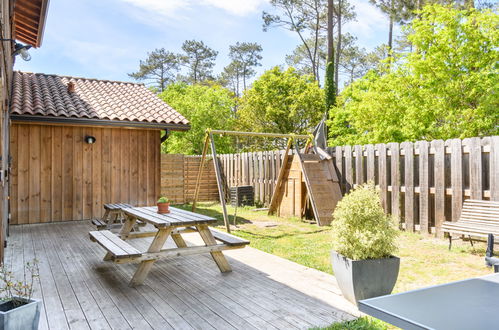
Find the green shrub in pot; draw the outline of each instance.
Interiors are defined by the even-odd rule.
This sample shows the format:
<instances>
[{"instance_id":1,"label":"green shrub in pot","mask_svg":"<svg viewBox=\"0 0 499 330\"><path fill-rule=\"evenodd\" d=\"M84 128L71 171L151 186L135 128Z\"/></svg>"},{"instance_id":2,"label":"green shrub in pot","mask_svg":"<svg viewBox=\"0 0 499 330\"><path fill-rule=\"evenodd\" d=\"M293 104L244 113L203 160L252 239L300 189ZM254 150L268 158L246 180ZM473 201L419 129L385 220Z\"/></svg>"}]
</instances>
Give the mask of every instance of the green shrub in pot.
<instances>
[{"instance_id":1,"label":"green shrub in pot","mask_svg":"<svg viewBox=\"0 0 499 330\"><path fill-rule=\"evenodd\" d=\"M333 214L332 231L332 259L333 267L339 286L346 298L355 303L359 300L390 293L395 284L399 268L399 258L393 256L397 249L396 240L399 232L392 218L385 213L380 203L380 196L373 183L368 183L359 186L344 197L337 205Z\"/></svg>"}]
</instances>

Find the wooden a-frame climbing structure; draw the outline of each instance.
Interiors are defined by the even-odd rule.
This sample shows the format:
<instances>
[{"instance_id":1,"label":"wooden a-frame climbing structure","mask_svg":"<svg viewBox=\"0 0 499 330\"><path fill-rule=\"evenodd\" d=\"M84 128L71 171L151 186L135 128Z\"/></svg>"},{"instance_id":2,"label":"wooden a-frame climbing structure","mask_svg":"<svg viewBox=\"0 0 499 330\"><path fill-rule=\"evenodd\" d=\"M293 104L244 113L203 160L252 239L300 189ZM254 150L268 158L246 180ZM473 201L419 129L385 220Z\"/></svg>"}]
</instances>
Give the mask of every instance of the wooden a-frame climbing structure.
<instances>
[{"instance_id":1,"label":"wooden a-frame climbing structure","mask_svg":"<svg viewBox=\"0 0 499 330\"><path fill-rule=\"evenodd\" d=\"M341 189L336 171L331 156L321 149L317 148L317 154L309 153L307 147L303 153L295 146L295 155L289 155L289 150L286 151L277 182L271 201L269 208L269 214L276 214L286 216L296 216L303 217L310 207L319 226L329 225L333 219L332 215L337 203L342 197Z\"/></svg>"}]
</instances>

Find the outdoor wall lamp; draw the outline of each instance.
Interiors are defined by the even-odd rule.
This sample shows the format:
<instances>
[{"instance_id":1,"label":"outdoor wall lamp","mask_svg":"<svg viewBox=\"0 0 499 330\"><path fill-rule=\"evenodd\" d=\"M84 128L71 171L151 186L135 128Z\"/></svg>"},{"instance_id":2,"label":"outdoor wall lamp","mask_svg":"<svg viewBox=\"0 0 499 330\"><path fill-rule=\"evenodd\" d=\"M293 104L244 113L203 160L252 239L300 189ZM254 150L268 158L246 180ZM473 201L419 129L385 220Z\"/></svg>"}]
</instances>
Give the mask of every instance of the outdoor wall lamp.
<instances>
[{"instance_id":1,"label":"outdoor wall lamp","mask_svg":"<svg viewBox=\"0 0 499 330\"><path fill-rule=\"evenodd\" d=\"M30 45L24 45L20 43L15 43L14 49L13 56L20 55L21 55L21 58L25 61L29 61L31 60L31 56L28 51L32 46Z\"/></svg>"},{"instance_id":2,"label":"outdoor wall lamp","mask_svg":"<svg viewBox=\"0 0 499 330\"><path fill-rule=\"evenodd\" d=\"M94 144L96 142L96 138L93 136L85 136L84 140L85 140L86 143L90 144Z\"/></svg>"},{"instance_id":3,"label":"outdoor wall lamp","mask_svg":"<svg viewBox=\"0 0 499 330\"><path fill-rule=\"evenodd\" d=\"M10 41L14 43L14 51L12 55L14 56L21 55L21 58L25 61L29 61L31 60L31 56L27 50L33 47L30 45L24 45L15 41L14 39L5 39L1 38L0 41Z\"/></svg>"}]
</instances>

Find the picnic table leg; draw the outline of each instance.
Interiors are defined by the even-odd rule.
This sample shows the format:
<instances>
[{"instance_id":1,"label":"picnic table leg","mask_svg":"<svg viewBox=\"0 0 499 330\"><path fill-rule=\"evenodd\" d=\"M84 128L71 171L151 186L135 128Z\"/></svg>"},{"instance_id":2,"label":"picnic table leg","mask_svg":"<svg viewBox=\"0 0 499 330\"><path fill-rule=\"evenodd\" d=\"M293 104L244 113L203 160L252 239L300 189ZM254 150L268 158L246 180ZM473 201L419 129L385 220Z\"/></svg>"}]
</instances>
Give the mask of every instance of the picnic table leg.
<instances>
[{"instance_id":1,"label":"picnic table leg","mask_svg":"<svg viewBox=\"0 0 499 330\"><path fill-rule=\"evenodd\" d=\"M109 218L108 220L110 210L109 209L105 209L105 212L103 216L102 217L101 221L105 223L107 224L105 225L107 225L111 224L109 222Z\"/></svg>"},{"instance_id":2,"label":"picnic table leg","mask_svg":"<svg viewBox=\"0 0 499 330\"><path fill-rule=\"evenodd\" d=\"M180 248L187 247L187 245L184 240L180 233L172 233L171 235L173 240L177 246L178 247Z\"/></svg>"},{"instance_id":3,"label":"picnic table leg","mask_svg":"<svg viewBox=\"0 0 499 330\"><path fill-rule=\"evenodd\" d=\"M231 267L227 260L221 251L211 252L212 257L222 273L228 272L232 271ZM207 246L216 245L217 243L211 232L206 224L197 225L198 232Z\"/></svg>"},{"instance_id":4,"label":"picnic table leg","mask_svg":"<svg viewBox=\"0 0 499 330\"><path fill-rule=\"evenodd\" d=\"M138 268L134 274L132 279L129 286L141 285L144 281L152 267L155 261L156 260L147 260L140 263ZM147 252L159 252L165 243L168 237L171 233L172 229L168 227L169 228L162 228L158 231Z\"/></svg>"}]
</instances>

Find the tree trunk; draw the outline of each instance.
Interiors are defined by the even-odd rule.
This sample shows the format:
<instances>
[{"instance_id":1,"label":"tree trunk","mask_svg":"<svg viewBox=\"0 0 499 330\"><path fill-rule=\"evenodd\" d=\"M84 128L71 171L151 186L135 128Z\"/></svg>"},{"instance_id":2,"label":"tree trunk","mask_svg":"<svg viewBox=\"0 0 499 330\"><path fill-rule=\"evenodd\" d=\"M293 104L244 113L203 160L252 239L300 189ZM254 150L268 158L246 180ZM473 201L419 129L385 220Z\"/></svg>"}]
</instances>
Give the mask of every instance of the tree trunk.
<instances>
[{"instance_id":1,"label":"tree trunk","mask_svg":"<svg viewBox=\"0 0 499 330\"><path fill-rule=\"evenodd\" d=\"M326 110L329 116L330 112L330 108L335 105L336 101L335 74L334 47L333 38L334 32L333 30L334 6L333 0L328 0L328 20L327 47L328 47L325 80L325 100Z\"/></svg>"},{"instance_id":2,"label":"tree trunk","mask_svg":"<svg viewBox=\"0 0 499 330\"><path fill-rule=\"evenodd\" d=\"M338 0L337 21L337 36L336 55L335 76L335 87L336 95L338 95L339 87L338 89L339 79L339 67L341 54L342 40L342 26L341 28L342 20L342 0Z\"/></svg>"},{"instance_id":3,"label":"tree trunk","mask_svg":"<svg viewBox=\"0 0 499 330\"><path fill-rule=\"evenodd\" d=\"M334 6L333 0L328 0L328 12L327 33L327 45L328 49L327 54L327 62L333 62L334 60L334 50L333 37L334 33L333 28Z\"/></svg>"},{"instance_id":4,"label":"tree trunk","mask_svg":"<svg viewBox=\"0 0 499 330\"><path fill-rule=\"evenodd\" d=\"M388 56L391 57L391 54L393 42L393 32L394 18L393 20L394 12L394 0L391 0L390 6L389 19L389 27L388 46Z\"/></svg>"}]
</instances>

